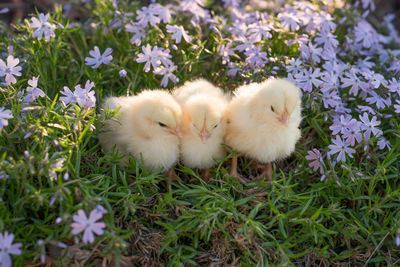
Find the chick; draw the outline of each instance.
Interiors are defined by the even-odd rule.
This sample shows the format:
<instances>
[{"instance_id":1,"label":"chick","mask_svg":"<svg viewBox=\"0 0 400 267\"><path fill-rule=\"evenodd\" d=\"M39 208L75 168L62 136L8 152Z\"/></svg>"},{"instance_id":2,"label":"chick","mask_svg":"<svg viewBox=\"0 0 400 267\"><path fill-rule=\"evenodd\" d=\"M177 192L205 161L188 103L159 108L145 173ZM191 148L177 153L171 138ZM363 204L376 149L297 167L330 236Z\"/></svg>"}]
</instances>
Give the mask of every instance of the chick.
<instances>
[{"instance_id":1,"label":"chick","mask_svg":"<svg viewBox=\"0 0 400 267\"><path fill-rule=\"evenodd\" d=\"M182 114L180 106L175 100L170 93L160 90L146 90L135 96L121 97L110 97L105 100L103 104L104 110L114 110L120 108L117 112L118 115L112 120L106 120L103 131L99 136L100 143L106 151L111 150L115 145L119 152L127 156L131 153L137 159L142 159L145 167L155 169L161 169L165 171L169 169L175 165L179 158L179 139L182 135L180 128L181 116Z\"/></svg>"},{"instance_id":2,"label":"chick","mask_svg":"<svg viewBox=\"0 0 400 267\"><path fill-rule=\"evenodd\" d=\"M291 82L281 79L270 79L260 83L253 83L239 87L234 93L234 97L227 107L224 116L224 122L226 125L226 133L224 138L227 145L240 152L246 156L264 164L268 163L263 169L261 176L266 176L267 180L272 178L272 169L270 163L276 160L286 158L294 151L296 143L302 134L298 127L301 121L301 102L299 89ZM238 177L237 168L237 157L233 157L230 175Z\"/></svg>"},{"instance_id":3,"label":"chick","mask_svg":"<svg viewBox=\"0 0 400 267\"><path fill-rule=\"evenodd\" d=\"M204 79L198 79L198 80L187 82L181 87L174 90L172 94L181 106L182 110L182 122L181 124L183 136L181 140L180 151L182 163L189 167L202 169L202 179L207 180L211 176L208 169L214 165L216 159L222 159L225 155L225 151L221 144L222 144L224 132L224 126L222 122L222 118L224 110L227 104L227 99L223 91Z\"/></svg>"}]
</instances>

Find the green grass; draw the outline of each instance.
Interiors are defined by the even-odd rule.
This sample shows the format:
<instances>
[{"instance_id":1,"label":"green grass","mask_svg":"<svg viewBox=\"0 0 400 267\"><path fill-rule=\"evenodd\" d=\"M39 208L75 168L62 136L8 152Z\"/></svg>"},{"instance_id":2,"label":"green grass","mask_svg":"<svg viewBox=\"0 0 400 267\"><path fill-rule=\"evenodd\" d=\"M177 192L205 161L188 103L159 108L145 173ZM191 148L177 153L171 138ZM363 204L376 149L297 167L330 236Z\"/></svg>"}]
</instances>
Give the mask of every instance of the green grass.
<instances>
[{"instance_id":1,"label":"green grass","mask_svg":"<svg viewBox=\"0 0 400 267\"><path fill-rule=\"evenodd\" d=\"M129 43L131 35L123 31L111 30L104 31L113 14L111 5L98 0L86 12L92 12L87 16L97 23L97 29L86 30L84 24L70 30L57 29L55 38L50 41L39 40L31 37L31 31L24 20L13 27L13 32L3 27L0 36L0 52L7 52L9 46L14 46L14 56L24 60L22 74L17 83L0 91L0 105L12 110L14 117L0 133L0 169L10 176L0 181L0 233L7 231L16 235L15 242L23 242L23 256L12 256L15 266L39 262L41 253L44 249L48 260L56 264L77 262L89 266L103 262L118 264L130 261L138 266L151 265L188 266L223 264L242 266L293 265L351 265L360 264L383 266L400 265L400 249L395 246L394 239L399 228L400 189L399 184L400 128L398 116L384 121L381 128L392 145L391 152L382 152L371 146L364 153L361 144L355 159L345 164L327 167L325 181L321 182L319 173L313 172L305 158L309 149L329 146L331 137L330 125L323 119L327 111L314 99L305 97L302 127L302 138L292 156L286 160L274 165L274 175L271 181L255 181L245 185L226 175L231 155L212 169L213 179L206 183L199 178L198 171L180 165L176 168L181 180L168 186L161 173L143 169L132 157L127 167L118 166L118 153L104 153L96 137L105 119L98 115L99 108L87 111L78 107L64 108L60 105L59 93L65 85L71 88L88 80L95 82L97 105L108 95L131 95L145 88L159 88L160 77L143 71L143 64L136 63L135 59L141 48ZM181 84L193 78L204 77L229 91L248 79L263 80L271 66L267 66L263 72L234 78L227 77L227 68L215 54L218 46L224 42L218 35L206 29L192 29L191 35L203 36L194 40L195 49L183 42L176 51L171 50ZM105 233L92 244L75 244L71 231L72 216L80 209L90 212L98 203L108 210L103 219L106 225ZM23 106L17 99L17 93L26 88L28 78L40 75L38 87L46 93L46 98L39 99L32 109L21 113ZM109 46L113 49L113 62L93 70L86 66L84 59L96 44L102 52ZM297 46L286 47L282 41L291 38L286 33L275 35L269 46L275 55L297 56ZM240 170L245 175L253 175L249 159L240 158ZM165 39L159 38L161 29L154 29L150 38L152 45L162 46ZM68 23L59 10L52 14L52 20L64 25ZM60 170L50 166L62 158L66 160ZM49 170L55 170L58 177L54 181L49 178ZM128 73L126 78L119 77L118 72L123 67ZM68 245L66 251L57 246L60 241ZM183 18L175 18L179 24L189 23ZM70 176L68 182L62 178L67 170ZM44 246L36 245L39 238L44 240ZM26 132L31 132L32 136L24 140ZM54 223L59 216L63 219L60 224ZM136 10L135 6L128 6L130 11ZM24 151L28 151L30 156L24 157Z\"/></svg>"}]
</instances>

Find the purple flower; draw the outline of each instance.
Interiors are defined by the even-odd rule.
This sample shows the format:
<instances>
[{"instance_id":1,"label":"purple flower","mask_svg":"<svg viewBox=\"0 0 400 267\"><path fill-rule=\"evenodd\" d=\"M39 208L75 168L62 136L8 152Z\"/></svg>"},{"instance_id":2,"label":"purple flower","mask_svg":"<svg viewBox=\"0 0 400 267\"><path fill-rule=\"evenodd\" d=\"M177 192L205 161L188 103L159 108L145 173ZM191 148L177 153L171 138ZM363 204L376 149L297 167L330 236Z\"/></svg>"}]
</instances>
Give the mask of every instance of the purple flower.
<instances>
[{"instance_id":1,"label":"purple flower","mask_svg":"<svg viewBox=\"0 0 400 267\"><path fill-rule=\"evenodd\" d=\"M71 234L76 235L83 231L84 231L83 237L83 241L85 244L94 242L94 233L97 235L101 235L104 233L103 228L105 228L105 224L102 222L95 222L103 217L103 213L98 212L95 208L90 214L89 219L81 208L77 213L77 215L73 215L73 219L74 223L71 224L72 229Z\"/></svg>"},{"instance_id":2,"label":"purple flower","mask_svg":"<svg viewBox=\"0 0 400 267\"><path fill-rule=\"evenodd\" d=\"M382 138L381 137L377 143L378 146L382 151L386 146L390 152L391 149L390 144L390 142L383 137Z\"/></svg>"},{"instance_id":3,"label":"purple flower","mask_svg":"<svg viewBox=\"0 0 400 267\"><path fill-rule=\"evenodd\" d=\"M29 24L30 27L34 29L36 28L36 29L32 35L32 37L37 37L40 41L44 34L46 40L51 40L49 39L55 36L54 30L56 29L56 26L48 22L49 16L51 15L47 14L45 15L42 13L39 14L39 20L35 17L32 18L32 23Z\"/></svg>"},{"instance_id":4,"label":"purple flower","mask_svg":"<svg viewBox=\"0 0 400 267\"><path fill-rule=\"evenodd\" d=\"M335 118L333 122L333 123L335 123L328 128L332 130L332 135L336 135L340 133L342 133L346 130L349 123L352 119L353 118L349 115L347 115L345 116L341 115L339 119Z\"/></svg>"},{"instance_id":5,"label":"purple flower","mask_svg":"<svg viewBox=\"0 0 400 267\"><path fill-rule=\"evenodd\" d=\"M300 28L299 24L300 22L297 15L287 12L283 12L278 15L278 19L282 20L281 21L281 24L285 29L293 31L297 30Z\"/></svg>"},{"instance_id":6,"label":"purple flower","mask_svg":"<svg viewBox=\"0 0 400 267\"><path fill-rule=\"evenodd\" d=\"M142 7L142 9L136 11L137 15L136 19L138 20L138 23L144 27L148 25L149 24L153 26L155 26L160 22L160 18L158 16L158 10L153 7L155 6L151 5L147 7Z\"/></svg>"},{"instance_id":7,"label":"purple flower","mask_svg":"<svg viewBox=\"0 0 400 267\"><path fill-rule=\"evenodd\" d=\"M265 65L267 57L267 53L261 51L261 46L254 46L254 47L246 51L245 53L246 57L247 55L246 62L249 62L253 67L254 68L257 66L261 68L263 68Z\"/></svg>"},{"instance_id":8,"label":"purple flower","mask_svg":"<svg viewBox=\"0 0 400 267\"><path fill-rule=\"evenodd\" d=\"M367 103L371 104L375 104L378 109L382 109L385 108L387 100L384 99L380 96L374 91L370 91L370 97L368 97L365 99ZM391 102L389 98L388 106L392 105L391 104Z\"/></svg>"},{"instance_id":9,"label":"purple flower","mask_svg":"<svg viewBox=\"0 0 400 267\"><path fill-rule=\"evenodd\" d=\"M86 65L90 66L94 69L98 68L101 64L109 64L113 58L111 55L112 51L112 49L111 48L107 48L103 54L101 54L99 49L96 45L94 48L94 50L89 51L89 53L92 57L85 57Z\"/></svg>"},{"instance_id":10,"label":"purple flower","mask_svg":"<svg viewBox=\"0 0 400 267\"><path fill-rule=\"evenodd\" d=\"M229 62L230 60L230 56L233 56L234 54L234 52L232 48L231 50L232 43L229 43L225 45L219 45L217 49L219 55L222 56L222 64L225 64Z\"/></svg>"},{"instance_id":11,"label":"purple flower","mask_svg":"<svg viewBox=\"0 0 400 267\"><path fill-rule=\"evenodd\" d=\"M12 115L10 110L5 109L4 107L0 107L0 129L1 129L8 125L8 119L14 118L13 117L13 115Z\"/></svg>"},{"instance_id":12,"label":"purple flower","mask_svg":"<svg viewBox=\"0 0 400 267\"><path fill-rule=\"evenodd\" d=\"M332 142L335 144L329 145L330 152L329 150L328 154L330 155L334 155L333 154L339 153L337 157L337 161L341 161L345 162L346 160L346 154L350 155L348 156L352 158L353 158L353 155L351 154L355 153L355 150L349 147L349 144L341 139L337 134L336 139L332 139Z\"/></svg>"},{"instance_id":13,"label":"purple flower","mask_svg":"<svg viewBox=\"0 0 400 267\"><path fill-rule=\"evenodd\" d=\"M180 43L183 37L184 40L189 43L190 41L191 43L192 39L187 33L184 29L183 26L169 25L166 26L168 32L173 34L171 38L175 40L177 42L175 43Z\"/></svg>"},{"instance_id":14,"label":"purple flower","mask_svg":"<svg viewBox=\"0 0 400 267\"><path fill-rule=\"evenodd\" d=\"M1 58L0 61L0 77L6 76L5 77L6 85L8 85L16 83L17 81L14 76L21 76L20 70L23 69L19 66L17 66L19 63L19 59L15 58L11 55L10 54L7 58L7 65Z\"/></svg>"},{"instance_id":15,"label":"purple flower","mask_svg":"<svg viewBox=\"0 0 400 267\"><path fill-rule=\"evenodd\" d=\"M400 113L400 100L396 100L396 103L398 103L398 105L396 104L394 105L395 111L396 113Z\"/></svg>"},{"instance_id":16,"label":"purple flower","mask_svg":"<svg viewBox=\"0 0 400 267\"><path fill-rule=\"evenodd\" d=\"M316 64L320 63L321 60L322 48L319 48L311 42L308 42L308 45L301 45L300 47L301 57L312 62Z\"/></svg>"},{"instance_id":17,"label":"purple flower","mask_svg":"<svg viewBox=\"0 0 400 267\"><path fill-rule=\"evenodd\" d=\"M346 140L346 142L353 146L355 145L355 141L357 141L359 144L362 140L362 136L360 124L361 123L354 119L351 119L343 130L343 132L342 130L343 136Z\"/></svg>"},{"instance_id":18,"label":"purple flower","mask_svg":"<svg viewBox=\"0 0 400 267\"><path fill-rule=\"evenodd\" d=\"M361 127L364 131L364 137L366 141L370 139L371 135L371 132L374 136L379 137L381 134L382 136L382 131L379 129L374 126L376 126L381 124L381 122L379 121L377 121L377 117L375 116L374 115L370 121L367 113L363 113L363 115L361 116L359 116L361 121L363 122L361 125Z\"/></svg>"},{"instance_id":19,"label":"purple flower","mask_svg":"<svg viewBox=\"0 0 400 267\"><path fill-rule=\"evenodd\" d=\"M64 91L60 91L64 96L60 98L64 105L67 105L71 103L73 104L77 104L82 107L88 108L89 109L95 107L96 99L94 95L96 93L93 91L89 91L94 87L94 83L88 80L85 85L85 88L83 88L79 85L75 86L75 90L73 93L68 87L64 86Z\"/></svg>"},{"instance_id":20,"label":"purple flower","mask_svg":"<svg viewBox=\"0 0 400 267\"><path fill-rule=\"evenodd\" d=\"M397 246L400 246L400 236L398 235L396 235L395 242Z\"/></svg>"},{"instance_id":21,"label":"purple flower","mask_svg":"<svg viewBox=\"0 0 400 267\"><path fill-rule=\"evenodd\" d=\"M126 77L127 73L125 69L121 69L119 72L120 77Z\"/></svg>"},{"instance_id":22,"label":"purple flower","mask_svg":"<svg viewBox=\"0 0 400 267\"><path fill-rule=\"evenodd\" d=\"M400 97L400 79L395 79L397 78L393 77L392 80L389 81L388 86L387 86L390 92L397 93Z\"/></svg>"},{"instance_id":23,"label":"purple flower","mask_svg":"<svg viewBox=\"0 0 400 267\"><path fill-rule=\"evenodd\" d=\"M144 71L146 72L150 71L150 66L154 66L152 67L156 70L161 63L161 61L159 57L159 52L158 47L151 48L151 47L148 43L146 46L142 46L142 51L143 53L138 54L138 58L135 60L139 63L147 62L146 63L144 67Z\"/></svg>"},{"instance_id":24,"label":"purple flower","mask_svg":"<svg viewBox=\"0 0 400 267\"><path fill-rule=\"evenodd\" d=\"M158 75L164 75L160 84L162 87L166 87L168 84L168 80L171 80L175 85L178 81L179 83L179 78L176 77L173 73L177 68L177 66L173 65L166 67L160 67L152 72Z\"/></svg>"},{"instance_id":25,"label":"purple flower","mask_svg":"<svg viewBox=\"0 0 400 267\"><path fill-rule=\"evenodd\" d=\"M324 164L323 161L322 156L319 150L315 148L309 151L308 150L308 154L305 158L309 161L310 161L309 166L315 171L319 170L322 175L324 173L323 164Z\"/></svg>"},{"instance_id":26,"label":"purple flower","mask_svg":"<svg viewBox=\"0 0 400 267\"><path fill-rule=\"evenodd\" d=\"M316 39L315 37L315 42L320 45L324 44L323 45L325 50L330 51L334 51L334 50L338 45L339 44L336 38L337 37L330 32L328 32L323 31L318 33Z\"/></svg>"},{"instance_id":27,"label":"purple flower","mask_svg":"<svg viewBox=\"0 0 400 267\"><path fill-rule=\"evenodd\" d=\"M152 5L154 9L156 14L159 16L160 20L164 22L164 23L168 23L170 22L172 18L171 13L169 8L156 3L154 4L152 4Z\"/></svg>"},{"instance_id":28,"label":"purple flower","mask_svg":"<svg viewBox=\"0 0 400 267\"><path fill-rule=\"evenodd\" d=\"M4 8L0 10L0 14L5 14L9 12L11 10L8 8Z\"/></svg>"},{"instance_id":29,"label":"purple flower","mask_svg":"<svg viewBox=\"0 0 400 267\"><path fill-rule=\"evenodd\" d=\"M313 86L317 87L321 85L322 81L317 78L320 78L322 74L319 68L314 68L316 69L309 68L309 70L304 70L301 72L295 75L296 81L305 93L306 92L312 92Z\"/></svg>"},{"instance_id":30,"label":"purple flower","mask_svg":"<svg viewBox=\"0 0 400 267\"><path fill-rule=\"evenodd\" d=\"M355 42L357 43L361 43L361 45L365 48L369 48L373 46L374 45L379 43L378 36L378 34L374 29L367 21L363 20L362 20L355 26L354 30L355 34Z\"/></svg>"},{"instance_id":31,"label":"purple flower","mask_svg":"<svg viewBox=\"0 0 400 267\"><path fill-rule=\"evenodd\" d=\"M349 87L351 86L349 93L357 97L359 89L361 81L360 80L357 75L358 72L359 71L353 68L349 72L345 74L345 77L342 77L341 82L342 80L342 87Z\"/></svg>"},{"instance_id":32,"label":"purple flower","mask_svg":"<svg viewBox=\"0 0 400 267\"><path fill-rule=\"evenodd\" d=\"M6 230L4 233L0 233L0 267L9 267L12 265L12 261L10 255L11 254L15 255L19 255L22 253L21 249L22 243L18 243L12 244L14 239L14 234L9 234Z\"/></svg>"},{"instance_id":33,"label":"purple flower","mask_svg":"<svg viewBox=\"0 0 400 267\"><path fill-rule=\"evenodd\" d=\"M335 108L342 104L341 99L337 92L335 91L329 91L323 90L322 100L325 108L328 108L329 106Z\"/></svg>"},{"instance_id":34,"label":"purple flower","mask_svg":"<svg viewBox=\"0 0 400 267\"><path fill-rule=\"evenodd\" d=\"M125 25L125 29L127 32L134 33L134 35L130 40L130 41L132 44L141 45L142 40L146 37L146 33L144 29L143 30L143 26L137 23L130 22L129 24Z\"/></svg>"},{"instance_id":35,"label":"purple flower","mask_svg":"<svg viewBox=\"0 0 400 267\"><path fill-rule=\"evenodd\" d=\"M45 95L45 94L41 89L37 87L38 77L32 77L32 79L27 81L30 86L28 86L26 90L29 93L25 96L24 101L26 103L30 103L34 101L39 97L44 97Z\"/></svg>"},{"instance_id":36,"label":"purple flower","mask_svg":"<svg viewBox=\"0 0 400 267\"><path fill-rule=\"evenodd\" d=\"M253 42L259 42L264 38L265 40L269 40L272 36L272 34L270 32L272 28L271 26L266 24L261 24L256 23L249 25L248 31L250 39Z\"/></svg>"}]
</instances>

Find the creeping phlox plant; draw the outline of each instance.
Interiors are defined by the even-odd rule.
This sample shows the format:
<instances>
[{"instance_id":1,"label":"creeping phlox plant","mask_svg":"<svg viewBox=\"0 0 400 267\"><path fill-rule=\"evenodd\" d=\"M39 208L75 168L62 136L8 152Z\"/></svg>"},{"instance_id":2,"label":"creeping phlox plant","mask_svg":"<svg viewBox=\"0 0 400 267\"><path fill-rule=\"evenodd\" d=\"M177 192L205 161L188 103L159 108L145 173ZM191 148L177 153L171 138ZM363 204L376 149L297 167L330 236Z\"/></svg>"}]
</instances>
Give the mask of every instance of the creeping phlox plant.
<instances>
[{"instance_id":1,"label":"creeping phlox plant","mask_svg":"<svg viewBox=\"0 0 400 267\"><path fill-rule=\"evenodd\" d=\"M311 1L291 1L228 0L218 1L189 0L173 1L83 1L74 0L50 14L38 13L13 25L0 26L0 267L30 263L83 264L94 262L111 264L134 263L141 265L221 265L292 264L371 263L391 265L399 261L400 231L399 149L400 137L400 36L393 23L395 16L388 13L381 22L374 17L375 5L372 0L358 0L351 4L341 0ZM214 178L207 185L200 180L197 171L180 165L179 170L184 182L165 187L161 173L143 169L139 159L131 159L127 166L118 166L118 152L104 154L95 137L104 122L96 105L107 95L130 95L146 88L169 88L194 78L205 77L228 91L243 83L256 82L278 76L291 80L301 89L303 104L302 138L293 157L276 168L273 181L256 181L245 186L226 176L226 160L212 170ZM82 20L67 19L74 11L86 15ZM244 158L241 164L244 173L249 172L250 163ZM116 116L116 112L106 112L107 119ZM0 15L10 10L2 9Z\"/></svg>"}]
</instances>

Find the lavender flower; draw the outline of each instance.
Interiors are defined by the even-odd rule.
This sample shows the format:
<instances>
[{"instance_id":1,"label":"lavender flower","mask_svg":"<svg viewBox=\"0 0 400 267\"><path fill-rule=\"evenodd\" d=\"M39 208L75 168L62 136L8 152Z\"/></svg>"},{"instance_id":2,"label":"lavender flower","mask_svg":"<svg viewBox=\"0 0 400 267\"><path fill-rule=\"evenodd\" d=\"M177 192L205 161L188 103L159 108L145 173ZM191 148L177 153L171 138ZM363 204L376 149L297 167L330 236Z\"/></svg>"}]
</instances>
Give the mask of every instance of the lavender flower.
<instances>
[{"instance_id":1,"label":"lavender flower","mask_svg":"<svg viewBox=\"0 0 400 267\"><path fill-rule=\"evenodd\" d=\"M330 155L334 155L333 154L339 153L337 157L337 161L341 161L345 162L346 160L346 155L347 153L349 157L353 158L353 155L351 154L355 153L355 150L349 147L349 145L346 141L345 143L337 134L336 139L332 139L333 145L329 145L330 152L329 150L328 154Z\"/></svg>"},{"instance_id":2,"label":"lavender flower","mask_svg":"<svg viewBox=\"0 0 400 267\"><path fill-rule=\"evenodd\" d=\"M308 150L308 154L305 158L309 161L310 161L309 166L315 171L319 170L322 175L324 173L323 164L324 164L323 161L322 156L319 150L315 148L309 151Z\"/></svg>"},{"instance_id":3,"label":"lavender flower","mask_svg":"<svg viewBox=\"0 0 400 267\"><path fill-rule=\"evenodd\" d=\"M130 40L130 41L132 44L141 45L142 40L146 37L146 33L142 25L141 25L137 23L130 22L129 24L125 25L125 29L127 32L134 33L134 35Z\"/></svg>"},{"instance_id":4,"label":"lavender flower","mask_svg":"<svg viewBox=\"0 0 400 267\"><path fill-rule=\"evenodd\" d=\"M135 60L139 63L143 63L146 62L145 66L144 67L144 71L146 72L150 71L150 66L154 66L152 67L156 70L161 63L161 60L160 60L158 47L151 48L151 47L148 43L146 46L142 46L142 51L143 53L138 54L138 58Z\"/></svg>"},{"instance_id":5,"label":"lavender flower","mask_svg":"<svg viewBox=\"0 0 400 267\"><path fill-rule=\"evenodd\" d=\"M10 54L7 58L7 65L1 58L0 61L0 77L6 76L5 77L6 85L8 85L16 83L17 81L14 76L21 76L20 72L22 68L20 66L16 66L19 64L19 59L15 58L11 55Z\"/></svg>"},{"instance_id":6,"label":"lavender flower","mask_svg":"<svg viewBox=\"0 0 400 267\"><path fill-rule=\"evenodd\" d=\"M12 244L14 239L14 234L9 234L6 230L4 233L0 233L0 267L8 267L12 265L12 261L10 255L11 254L15 255L19 255L22 253L21 249L22 243L18 243Z\"/></svg>"},{"instance_id":7,"label":"lavender flower","mask_svg":"<svg viewBox=\"0 0 400 267\"><path fill-rule=\"evenodd\" d=\"M183 38L186 42L190 43L192 39L187 33L182 26L171 25L167 25L166 27L168 32L173 34L171 38L175 40L177 42L175 43L180 43L182 39Z\"/></svg>"},{"instance_id":8,"label":"lavender flower","mask_svg":"<svg viewBox=\"0 0 400 267\"><path fill-rule=\"evenodd\" d=\"M391 149L390 144L390 142L383 137L381 137L377 143L378 146L382 151L386 146L390 152Z\"/></svg>"},{"instance_id":9,"label":"lavender flower","mask_svg":"<svg viewBox=\"0 0 400 267\"><path fill-rule=\"evenodd\" d=\"M398 234L397 233L395 240L395 242L396 246L400 246L400 235Z\"/></svg>"},{"instance_id":10,"label":"lavender flower","mask_svg":"<svg viewBox=\"0 0 400 267\"><path fill-rule=\"evenodd\" d=\"M144 27L148 25L149 23L151 26L155 26L160 22L160 18L158 16L158 9L157 9L153 7L155 6L151 5L147 7L142 7L142 9L136 11L137 15L136 19L137 19L139 24Z\"/></svg>"},{"instance_id":11,"label":"lavender flower","mask_svg":"<svg viewBox=\"0 0 400 267\"><path fill-rule=\"evenodd\" d=\"M282 20L281 21L281 24L284 28L288 30L295 31L299 29L300 27L299 25L300 21L296 15L288 12L283 12L278 15L278 19Z\"/></svg>"},{"instance_id":12,"label":"lavender flower","mask_svg":"<svg viewBox=\"0 0 400 267\"><path fill-rule=\"evenodd\" d=\"M347 124L345 128L343 129L342 134L343 132L343 137L347 140L345 141L354 147L356 140L359 144L362 140L361 126L360 128L361 123L354 119L351 119Z\"/></svg>"},{"instance_id":13,"label":"lavender flower","mask_svg":"<svg viewBox=\"0 0 400 267\"><path fill-rule=\"evenodd\" d=\"M45 95L45 94L41 89L37 87L38 77L32 77L32 79L27 81L30 86L28 86L26 90L29 93L25 96L24 101L25 103L29 103L33 102L39 97L44 97Z\"/></svg>"},{"instance_id":14,"label":"lavender flower","mask_svg":"<svg viewBox=\"0 0 400 267\"><path fill-rule=\"evenodd\" d=\"M0 107L0 130L6 126L8 125L8 119L14 118L13 117L13 115L12 115L10 110L5 109L4 107Z\"/></svg>"},{"instance_id":15,"label":"lavender flower","mask_svg":"<svg viewBox=\"0 0 400 267\"><path fill-rule=\"evenodd\" d=\"M89 53L92 57L85 57L86 65L90 66L94 69L98 68L101 64L109 64L113 58L111 55L112 51L112 49L111 48L107 48L104 52L105 53L101 54L99 49L96 45L94 48L94 50L89 51Z\"/></svg>"},{"instance_id":16,"label":"lavender flower","mask_svg":"<svg viewBox=\"0 0 400 267\"><path fill-rule=\"evenodd\" d=\"M173 65L175 66L170 65L172 66L164 67L160 67L152 72L158 75L164 75L160 84L162 87L166 87L168 84L168 80L171 80L175 85L178 81L179 83L179 78L176 77L173 73L177 68L177 66Z\"/></svg>"},{"instance_id":17,"label":"lavender flower","mask_svg":"<svg viewBox=\"0 0 400 267\"><path fill-rule=\"evenodd\" d=\"M119 72L120 77L126 77L127 73L125 69L121 69Z\"/></svg>"},{"instance_id":18,"label":"lavender flower","mask_svg":"<svg viewBox=\"0 0 400 267\"><path fill-rule=\"evenodd\" d=\"M76 235L83 231L84 231L83 237L83 241L85 244L94 242L94 234L98 235L102 235L104 233L103 228L105 228L105 224L102 222L95 222L103 217L103 213L102 213L95 209L91 212L88 219L84 211L80 208L77 215L73 215L73 219L74 223L71 224L72 229L71 234Z\"/></svg>"},{"instance_id":19,"label":"lavender flower","mask_svg":"<svg viewBox=\"0 0 400 267\"><path fill-rule=\"evenodd\" d=\"M382 122L378 121L376 116L373 116L371 120L369 118L367 113L363 113L363 114L364 115L360 116L360 120L364 123L360 125L362 126L361 127L364 131L364 137L366 141L370 139L371 135L371 132L374 136L379 137L381 134L382 136L382 131L374 126L378 126Z\"/></svg>"},{"instance_id":20,"label":"lavender flower","mask_svg":"<svg viewBox=\"0 0 400 267\"><path fill-rule=\"evenodd\" d=\"M89 109L95 107L96 99L94 95L96 93L93 91L89 91L94 87L94 83L88 80L85 85L85 88L83 88L79 85L75 86L75 90L73 93L68 87L64 86L64 91L60 91L64 96L60 98L64 105L67 105L71 103L73 104L77 104L82 107L88 108Z\"/></svg>"},{"instance_id":21,"label":"lavender flower","mask_svg":"<svg viewBox=\"0 0 400 267\"><path fill-rule=\"evenodd\" d=\"M396 113L400 113L400 100L396 100L396 103L398 103L394 105L395 111Z\"/></svg>"},{"instance_id":22,"label":"lavender flower","mask_svg":"<svg viewBox=\"0 0 400 267\"><path fill-rule=\"evenodd\" d=\"M56 26L48 22L50 15L48 14L45 15L42 13L39 14L39 20L35 17L32 18L32 23L29 24L30 27L34 29L36 28L36 29L32 35L32 37L37 37L40 41L44 34L46 40L51 40L49 39L55 36L54 30L56 29Z\"/></svg>"}]
</instances>

